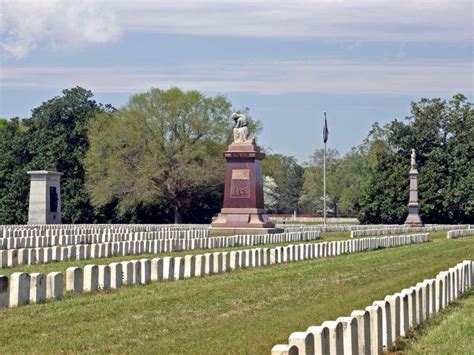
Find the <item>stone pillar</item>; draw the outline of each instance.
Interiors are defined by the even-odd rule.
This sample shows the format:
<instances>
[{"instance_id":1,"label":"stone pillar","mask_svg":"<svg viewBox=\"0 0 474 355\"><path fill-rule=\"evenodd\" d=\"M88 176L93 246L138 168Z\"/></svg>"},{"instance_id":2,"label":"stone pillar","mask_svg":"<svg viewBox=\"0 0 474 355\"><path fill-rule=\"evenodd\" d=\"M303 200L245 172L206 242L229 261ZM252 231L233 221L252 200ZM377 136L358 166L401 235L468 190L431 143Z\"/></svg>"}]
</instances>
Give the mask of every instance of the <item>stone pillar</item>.
<instances>
[{"instance_id":1,"label":"stone pillar","mask_svg":"<svg viewBox=\"0 0 474 355\"><path fill-rule=\"evenodd\" d=\"M415 151L416 150L412 149L411 160L411 168L409 173L410 183L410 192L408 208L408 215L405 222L405 225L419 227L424 225L419 215L420 204L418 198L418 185L417 178L418 174L416 162L416 156Z\"/></svg>"},{"instance_id":2,"label":"stone pillar","mask_svg":"<svg viewBox=\"0 0 474 355\"><path fill-rule=\"evenodd\" d=\"M61 205L60 182L60 178L63 173L50 171L28 171L27 173L31 176L28 219L28 224L61 224Z\"/></svg>"},{"instance_id":3,"label":"stone pillar","mask_svg":"<svg viewBox=\"0 0 474 355\"><path fill-rule=\"evenodd\" d=\"M263 182L262 161L265 156L254 142L247 142L235 142L229 145L228 150L224 153L227 163L225 179L224 205L216 220L212 224L211 233L216 234L222 233L229 234L258 234L279 233L284 231L276 227L269 219L264 209L263 190Z\"/></svg>"}]
</instances>

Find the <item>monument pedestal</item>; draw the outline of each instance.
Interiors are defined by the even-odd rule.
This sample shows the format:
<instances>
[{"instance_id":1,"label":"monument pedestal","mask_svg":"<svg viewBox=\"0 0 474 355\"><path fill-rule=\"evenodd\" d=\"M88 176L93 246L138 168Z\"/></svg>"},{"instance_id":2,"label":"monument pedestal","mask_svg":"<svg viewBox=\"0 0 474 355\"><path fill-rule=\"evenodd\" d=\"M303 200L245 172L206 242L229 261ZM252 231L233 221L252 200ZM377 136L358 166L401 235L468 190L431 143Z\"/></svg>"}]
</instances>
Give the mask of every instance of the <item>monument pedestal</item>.
<instances>
[{"instance_id":1,"label":"monument pedestal","mask_svg":"<svg viewBox=\"0 0 474 355\"><path fill-rule=\"evenodd\" d=\"M417 227L423 227L424 225L419 214L420 207L418 197L418 186L417 179L418 173L416 163L416 155L414 150L412 150L411 163L411 169L409 173L410 183L410 192L408 208L408 215L404 224L408 226Z\"/></svg>"},{"instance_id":2,"label":"monument pedestal","mask_svg":"<svg viewBox=\"0 0 474 355\"><path fill-rule=\"evenodd\" d=\"M269 219L264 209L263 188L262 160L265 156L260 150L258 146L251 142L239 143L233 142L224 154L227 164L225 179L224 205L220 213L216 219L211 225L211 235L224 234L261 234L282 233L283 229L275 228L275 226Z\"/></svg>"},{"instance_id":3,"label":"monument pedestal","mask_svg":"<svg viewBox=\"0 0 474 355\"><path fill-rule=\"evenodd\" d=\"M409 203L408 207L409 213L404 224L408 226L419 227L423 227L424 225L419 214L419 209L420 207L418 203Z\"/></svg>"}]
</instances>

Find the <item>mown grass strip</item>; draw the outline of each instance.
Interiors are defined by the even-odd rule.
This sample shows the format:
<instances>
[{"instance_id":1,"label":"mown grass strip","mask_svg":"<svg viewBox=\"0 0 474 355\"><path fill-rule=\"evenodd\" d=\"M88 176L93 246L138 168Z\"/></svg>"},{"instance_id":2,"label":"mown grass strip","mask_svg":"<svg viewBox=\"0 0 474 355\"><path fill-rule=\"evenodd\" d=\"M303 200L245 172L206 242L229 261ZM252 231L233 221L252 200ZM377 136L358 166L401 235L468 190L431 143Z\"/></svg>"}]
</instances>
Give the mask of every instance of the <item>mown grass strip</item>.
<instances>
[{"instance_id":1,"label":"mown grass strip","mask_svg":"<svg viewBox=\"0 0 474 355\"><path fill-rule=\"evenodd\" d=\"M438 273L474 255L474 238L467 237L455 240L440 240L436 242L280 265L236 271L208 277L153 284L85 295L67 295L65 300L0 311L0 353L27 352L47 353L92 351L99 352L170 353L181 354L185 353L268 354L274 344L285 342L291 332L305 329L309 326L350 314L352 310L364 308L374 301L413 285L426 278L432 278Z\"/></svg>"}]
</instances>

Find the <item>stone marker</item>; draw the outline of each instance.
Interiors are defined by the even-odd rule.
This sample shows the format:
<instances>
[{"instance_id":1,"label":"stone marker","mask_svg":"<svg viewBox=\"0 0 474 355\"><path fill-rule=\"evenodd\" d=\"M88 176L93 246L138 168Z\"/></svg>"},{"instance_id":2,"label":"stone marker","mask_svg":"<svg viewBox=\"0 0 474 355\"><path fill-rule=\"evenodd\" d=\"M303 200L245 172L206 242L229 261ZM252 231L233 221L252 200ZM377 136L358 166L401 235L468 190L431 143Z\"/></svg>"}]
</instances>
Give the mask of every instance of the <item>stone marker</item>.
<instances>
[{"instance_id":1,"label":"stone marker","mask_svg":"<svg viewBox=\"0 0 474 355\"><path fill-rule=\"evenodd\" d=\"M139 260L131 260L130 263L131 263L133 268L132 277L132 284L137 285L139 285L141 282L141 264Z\"/></svg>"},{"instance_id":2,"label":"stone marker","mask_svg":"<svg viewBox=\"0 0 474 355\"><path fill-rule=\"evenodd\" d=\"M29 303L30 291L30 275L26 273L18 272L14 272L10 277L9 307L14 307L27 304Z\"/></svg>"},{"instance_id":3,"label":"stone marker","mask_svg":"<svg viewBox=\"0 0 474 355\"><path fill-rule=\"evenodd\" d=\"M325 326L312 326L307 329L307 332L313 334L314 340L314 348L315 354L328 354L329 352L329 329Z\"/></svg>"},{"instance_id":4,"label":"stone marker","mask_svg":"<svg viewBox=\"0 0 474 355\"><path fill-rule=\"evenodd\" d=\"M343 354L344 349L343 338L343 326L341 322L337 321L326 321L321 325L328 328L329 332L329 355L338 355Z\"/></svg>"},{"instance_id":5,"label":"stone marker","mask_svg":"<svg viewBox=\"0 0 474 355\"><path fill-rule=\"evenodd\" d=\"M351 313L351 316L357 319L358 323L358 348L359 346L358 353L361 355L370 355L371 348L370 339L370 312L366 310L356 310Z\"/></svg>"},{"instance_id":6,"label":"stone marker","mask_svg":"<svg viewBox=\"0 0 474 355\"><path fill-rule=\"evenodd\" d=\"M40 303L45 301L46 299L46 275L41 273L34 273L30 274L30 303Z\"/></svg>"},{"instance_id":7,"label":"stone marker","mask_svg":"<svg viewBox=\"0 0 474 355\"><path fill-rule=\"evenodd\" d=\"M205 260L204 255L196 255L195 258L195 276L198 277L204 275L205 271Z\"/></svg>"},{"instance_id":8,"label":"stone marker","mask_svg":"<svg viewBox=\"0 0 474 355\"><path fill-rule=\"evenodd\" d=\"M289 345L295 345L298 349L298 355L310 355L314 354L314 337L312 333L308 332L295 332L290 335L289 340Z\"/></svg>"},{"instance_id":9,"label":"stone marker","mask_svg":"<svg viewBox=\"0 0 474 355\"><path fill-rule=\"evenodd\" d=\"M8 307L9 301L9 280L8 276L0 275L0 308L7 307Z\"/></svg>"},{"instance_id":10,"label":"stone marker","mask_svg":"<svg viewBox=\"0 0 474 355\"><path fill-rule=\"evenodd\" d=\"M388 352L392 347L392 326L391 311L391 307L389 302L384 300L385 301L376 301L372 304L379 306L382 310L382 321L383 345Z\"/></svg>"},{"instance_id":11,"label":"stone marker","mask_svg":"<svg viewBox=\"0 0 474 355\"><path fill-rule=\"evenodd\" d=\"M186 255L184 258L185 267L184 268L184 278L189 278L195 276L195 259L196 259L195 255Z\"/></svg>"},{"instance_id":12,"label":"stone marker","mask_svg":"<svg viewBox=\"0 0 474 355\"><path fill-rule=\"evenodd\" d=\"M151 261L151 280L152 282L161 281L163 280L163 259L159 258L153 258Z\"/></svg>"},{"instance_id":13,"label":"stone marker","mask_svg":"<svg viewBox=\"0 0 474 355\"><path fill-rule=\"evenodd\" d=\"M147 284L151 282L151 261L147 259L140 259L141 267L141 284Z\"/></svg>"},{"instance_id":14,"label":"stone marker","mask_svg":"<svg viewBox=\"0 0 474 355\"><path fill-rule=\"evenodd\" d=\"M390 314L391 322L391 336L392 344L395 344L398 339L400 336L400 313L401 315L400 297L396 295L390 295L385 297L385 301L389 302L391 315Z\"/></svg>"},{"instance_id":15,"label":"stone marker","mask_svg":"<svg viewBox=\"0 0 474 355\"><path fill-rule=\"evenodd\" d=\"M134 266L133 265L130 261L124 261L126 262L121 262L122 266L122 281L123 285L132 285L133 283Z\"/></svg>"},{"instance_id":16,"label":"stone marker","mask_svg":"<svg viewBox=\"0 0 474 355\"><path fill-rule=\"evenodd\" d=\"M98 288L101 289L110 289L111 287L111 269L109 265L99 265L98 268Z\"/></svg>"},{"instance_id":17,"label":"stone marker","mask_svg":"<svg viewBox=\"0 0 474 355\"><path fill-rule=\"evenodd\" d=\"M358 325L357 318L350 316L352 317L339 317L336 321L342 322L343 330L343 342L344 354L358 354L359 349L358 338Z\"/></svg>"},{"instance_id":18,"label":"stone marker","mask_svg":"<svg viewBox=\"0 0 474 355\"><path fill-rule=\"evenodd\" d=\"M84 268L84 284L83 291L85 292L89 292L96 291L98 288L98 266L96 265L86 265Z\"/></svg>"},{"instance_id":19,"label":"stone marker","mask_svg":"<svg viewBox=\"0 0 474 355\"><path fill-rule=\"evenodd\" d=\"M409 335L409 320L410 316L409 311L409 298L408 294L402 292L400 293L396 293L395 296L399 297L400 301L400 312L399 318L400 316L399 329L399 336L404 337L408 337Z\"/></svg>"},{"instance_id":20,"label":"stone marker","mask_svg":"<svg viewBox=\"0 0 474 355\"><path fill-rule=\"evenodd\" d=\"M69 267L66 271L66 291L81 293L83 292L83 272L82 268L76 267Z\"/></svg>"},{"instance_id":21,"label":"stone marker","mask_svg":"<svg viewBox=\"0 0 474 355\"><path fill-rule=\"evenodd\" d=\"M184 278L184 267L185 261L183 257L175 257L174 260L174 278L175 280L179 280Z\"/></svg>"},{"instance_id":22,"label":"stone marker","mask_svg":"<svg viewBox=\"0 0 474 355\"><path fill-rule=\"evenodd\" d=\"M110 267L110 288L115 289L122 287L123 283L123 268L122 264L118 262L114 262L109 265Z\"/></svg>"},{"instance_id":23,"label":"stone marker","mask_svg":"<svg viewBox=\"0 0 474 355\"><path fill-rule=\"evenodd\" d=\"M279 344L280 345L275 345L272 349L271 355L298 355L298 349L297 347L293 345Z\"/></svg>"},{"instance_id":24,"label":"stone marker","mask_svg":"<svg viewBox=\"0 0 474 355\"><path fill-rule=\"evenodd\" d=\"M364 309L369 312L370 316L370 353L379 355L383 354L383 335L382 312L382 308L377 305L372 305L374 306L369 306Z\"/></svg>"},{"instance_id":25,"label":"stone marker","mask_svg":"<svg viewBox=\"0 0 474 355\"><path fill-rule=\"evenodd\" d=\"M53 298L56 299L61 299L63 296L63 274L60 272L52 272L47 275L47 288L46 297L49 299Z\"/></svg>"},{"instance_id":26,"label":"stone marker","mask_svg":"<svg viewBox=\"0 0 474 355\"><path fill-rule=\"evenodd\" d=\"M416 304L417 306L416 297L416 293L414 289L413 288L409 288L407 289L403 289L401 293L405 295L407 295L408 309L407 313L408 323L408 327L410 328L414 328L417 324L417 311Z\"/></svg>"},{"instance_id":27,"label":"stone marker","mask_svg":"<svg viewBox=\"0 0 474 355\"><path fill-rule=\"evenodd\" d=\"M168 256L163 258L163 279L166 280L170 280L170 281L174 280L174 265L175 265L173 257L168 257Z\"/></svg>"}]
</instances>

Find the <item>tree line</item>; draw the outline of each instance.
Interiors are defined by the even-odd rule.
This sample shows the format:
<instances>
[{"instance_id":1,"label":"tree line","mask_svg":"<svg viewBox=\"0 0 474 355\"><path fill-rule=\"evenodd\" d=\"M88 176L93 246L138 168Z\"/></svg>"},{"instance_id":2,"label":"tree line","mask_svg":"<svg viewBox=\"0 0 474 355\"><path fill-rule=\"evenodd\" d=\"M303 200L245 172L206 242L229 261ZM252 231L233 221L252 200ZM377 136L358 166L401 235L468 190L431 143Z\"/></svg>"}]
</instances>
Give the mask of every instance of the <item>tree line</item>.
<instances>
[{"instance_id":1,"label":"tree line","mask_svg":"<svg viewBox=\"0 0 474 355\"><path fill-rule=\"evenodd\" d=\"M0 119L0 224L21 224L27 221L29 179L28 170L54 170L63 172L61 188L62 198L62 215L64 223L111 223L192 222L207 223L220 210L223 198L225 163L222 152L232 140L232 123L228 117L236 110L228 99L222 96L208 97L197 91L185 92L177 88L166 90L155 89L132 96L124 107L118 109L94 101L92 92L76 86L32 109L31 118ZM472 223L474 219L474 173L473 164L474 110L465 96L458 94L448 101L439 99L422 99L411 104L411 115L403 120L394 120L381 128L376 122L364 141L342 156L337 150L329 149L327 156L327 179L328 213L339 216L358 216L361 223L402 223L407 213L410 155L411 148L415 148L418 156L419 186L422 219L428 223ZM323 171L323 149L316 149L307 163L301 165L294 157L268 152L263 164L265 204L270 213L323 213L322 175ZM252 132L260 133L262 129L260 122L250 119ZM248 110L239 110L249 116Z\"/></svg>"}]
</instances>

